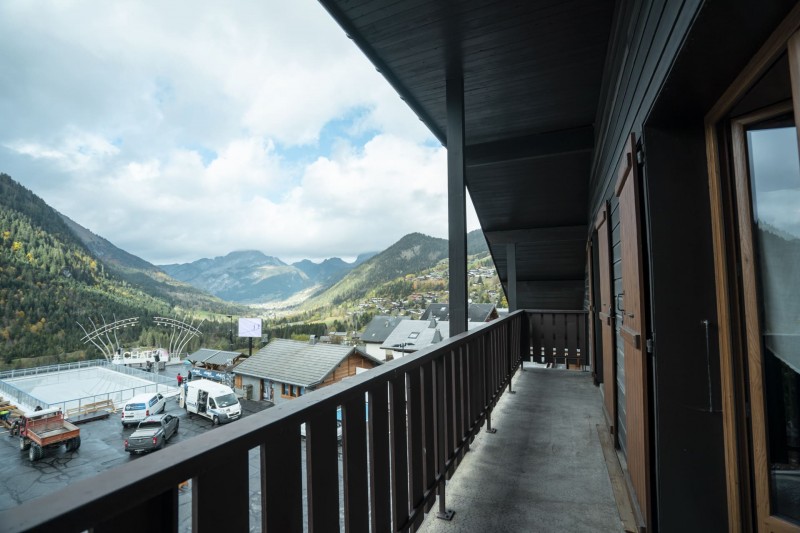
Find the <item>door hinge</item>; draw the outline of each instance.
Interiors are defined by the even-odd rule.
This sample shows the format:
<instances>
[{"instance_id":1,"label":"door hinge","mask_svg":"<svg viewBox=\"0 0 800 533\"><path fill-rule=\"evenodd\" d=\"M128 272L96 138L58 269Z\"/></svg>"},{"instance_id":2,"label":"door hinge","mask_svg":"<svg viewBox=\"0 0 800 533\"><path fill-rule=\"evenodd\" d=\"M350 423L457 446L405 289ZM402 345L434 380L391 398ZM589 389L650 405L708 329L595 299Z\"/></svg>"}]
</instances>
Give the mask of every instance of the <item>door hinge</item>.
<instances>
[{"instance_id":1,"label":"door hinge","mask_svg":"<svg viewBox=\"0 0 800 533\"><path fill-rule=\"evenodd\" d=\"M653 353L653 340L652 338L648 338L646 342L646 349L647 353Z\"/></svg>"}]
</instances>

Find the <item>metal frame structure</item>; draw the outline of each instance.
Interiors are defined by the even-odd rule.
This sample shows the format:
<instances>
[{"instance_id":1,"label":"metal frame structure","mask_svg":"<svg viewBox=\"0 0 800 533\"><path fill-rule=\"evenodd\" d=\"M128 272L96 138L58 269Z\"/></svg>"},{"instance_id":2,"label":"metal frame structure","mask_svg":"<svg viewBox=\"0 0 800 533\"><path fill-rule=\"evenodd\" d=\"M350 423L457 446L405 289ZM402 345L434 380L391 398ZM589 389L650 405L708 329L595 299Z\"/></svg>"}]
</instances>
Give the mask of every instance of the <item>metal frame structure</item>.
<instances>
[{"instance_id":1,"label":"metal frame structure","mask_svg":"<svg viewBox=\"0 0 800 533\"><path fill-rule=\"evenodd\" d=\"M199 327L205 320L201 320L197 327L194 326L194 320L191 324L179 320L165 317L154 317L153 320L156 325L166 327L172 328L168 349L170 354L175 353L180 354L184 349L190 340L201 335Z\"/></svg>"},{"instance_id":2,"label":"metal frame structure","mask_svg":"<svg viewBox=\"0 0 800 533\"><path fill-rule=\"evenodd\" d=\"M89 333L82 324L78 323L85 335L81 340L86 344L91 343L100 350L108 362L112 361L116 352L121 348L116 332L117 330L138 325L139 323L139 317L135 317L119 320L109 323L105 323L105 318L101 316L103 323L101 326L97 326L90 316L89 320L94 329ZM113 333L114 341L109 337L109 333Z\"/></svg>"},{"instance_id":3,"label":"metal frame structure","mask_svg":"<svg viewBox=\"0 0 800 533\"><path fill-rule=\"evenodd\" d=\"M116 333L120 329L140 325L139 317L116 320L110 323L105 323L105 318L101 317L103 324L98 326L90 317L89 321L94 329L90 333L82 324L78 323L85 334L81 340L86 344L90 343L98 348L108 362L112 362L116 353L120 351L122 347ZM174 353L181 354L190 340L201 335L199 327L204 321L203 319L196 327L193 320L189 323L176 319L158 316L153 318L153 322L158 326L172 328L168 348L169 355Z\"/></svg>"}]
</instances>

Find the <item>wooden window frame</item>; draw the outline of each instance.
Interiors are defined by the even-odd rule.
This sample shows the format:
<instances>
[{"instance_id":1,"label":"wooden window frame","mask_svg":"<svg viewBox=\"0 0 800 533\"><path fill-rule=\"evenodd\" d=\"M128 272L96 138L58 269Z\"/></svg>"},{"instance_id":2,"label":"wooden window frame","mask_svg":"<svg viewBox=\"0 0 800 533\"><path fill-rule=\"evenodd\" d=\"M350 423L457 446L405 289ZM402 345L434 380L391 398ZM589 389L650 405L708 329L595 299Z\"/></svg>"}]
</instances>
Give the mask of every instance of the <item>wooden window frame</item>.
<instances>
[{"instance_id":1,"label":"wooden window frame","mask_svg":"<svg viewBox=\"0 0 800 533\"><path fill-rule=\"evenodd\" d=\"M285 383L281 383L281 397L286 398L296 398L302 395L302 387Z\"/></svg>"},{"instance_id":2,"label":"wooden window frame","mask_svg":"<svg viewBox=\"0 0 800 533\"><path fill-rule=\"evenodd\" d=\"M737 533L749 529L751 507L755 502L756 528L782 533L800 531L800 527L770 514L768 477L764 468L766 462L763 396L751 399L753 436L760 432L761 438L754 438L752 454L746 439L741 437L749 432L743 401L746 394L746 384L740 370L745 363L749 365L752 379L761 380L761 374L751 374L760 368L761 360L753 367L753 353L760 354L760 338L757 351L753 351L753 331L746 334L746 348L738 345L739 331L735 329L743 312L738 309L736 271L733 264L742 253L733 251L748 235L741 235L739 239L731 237L730 194L736 194L739 199L739 230L743 228L741 209L750 209L738 195L742 192L730 188L742 186L730 180L741 181L737 167L747 163L735 138L731 147L735 168L722 172L720 129L735 105L784 52L788 52L796 124L800 127L800 26L800 4L794 7L705 117L705 133L711 209L712 235L714 252L724 440L729 531ZM740 135L748 121L755 121L755 115L732 123L732 136ZM752 298L756 287L746 280L741 290ZM744 325L752 324L754 310L744 309ZM749 479L751 471L755 481L755 498L750 494Z\"/></svg>"}]
</instances>

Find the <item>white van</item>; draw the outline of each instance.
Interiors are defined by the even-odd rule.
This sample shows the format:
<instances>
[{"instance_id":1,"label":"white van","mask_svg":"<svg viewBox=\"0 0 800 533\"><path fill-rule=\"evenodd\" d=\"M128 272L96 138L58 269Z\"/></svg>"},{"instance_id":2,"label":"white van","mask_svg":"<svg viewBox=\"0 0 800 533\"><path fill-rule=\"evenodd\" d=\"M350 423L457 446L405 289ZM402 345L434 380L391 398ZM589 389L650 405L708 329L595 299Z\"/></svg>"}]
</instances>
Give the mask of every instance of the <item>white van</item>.
<instances>
[{"instance_id":1,"label":"white van","mask_svg":"<svg viewBox=\"0 0 800 533\"><path fill-rule=\"evenodd\" d=\"M186 386L185 407L188 413L194 413L212 420L214 425L228 422L238 419L241 415L241 406L234 392L230 387L205 379L190 381Z\"/></svg>"},{"instance_id":2,"label":"white van","mask_svg":"<svg viewBox=\"0 0 800 533\"><path fill-rule=\"evenodd\" d=\"M123 427L130 425L136 425L147 417L165 411L166 401L163 395L159 393L145 393L137 395L126 401L122 411L121 419Z\"/></svg>"}]
</instances>

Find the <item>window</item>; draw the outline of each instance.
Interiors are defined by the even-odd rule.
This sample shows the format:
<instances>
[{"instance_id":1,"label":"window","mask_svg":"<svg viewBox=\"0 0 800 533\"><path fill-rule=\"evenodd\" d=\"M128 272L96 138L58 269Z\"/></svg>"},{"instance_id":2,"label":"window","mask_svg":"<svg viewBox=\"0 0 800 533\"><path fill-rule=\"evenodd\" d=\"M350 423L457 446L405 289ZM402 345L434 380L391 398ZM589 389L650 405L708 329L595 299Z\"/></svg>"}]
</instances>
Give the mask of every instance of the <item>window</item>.
<instances>
[{"instance_id":1,"label":"window","mask_svg":"<svg viewBox=\"0 0 800 533\"><path fill-rule=\"evenodd\" d=\"M302 387L283 383L282 386L282 393L281 393L283 397L292 398L298 397L302 395L303 391Z\"/></svg>"},{"instance_id":2,"label":"window","mask_svg":"<svg viewBox=\"0 0 800 533\"><path fill-rule=\"evenodd\" d=\"M725 420L726 457L729 494L729 523L746 523L751 512L758 530L795 531L800 520L797 474L800 463L800 372L798 306L800 291L796 267L800 253L800 226L795 212L800 193L800 171L796 117L800 115L800 87L795 76L790 76L791 66L800 64L800 32L794 34L798 25L783 24L777 30L706 117L710 177L715 243L715 266L719 272L717 292L721 346L727 346L720 354L723 383L723 412L730 414ZM748 503L742 511L740 497ZM730 243L721 235L733 235Z\"/></svg>"}]
</instances>

